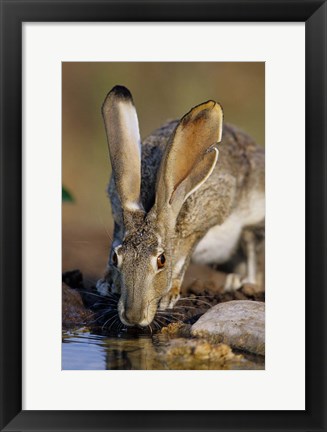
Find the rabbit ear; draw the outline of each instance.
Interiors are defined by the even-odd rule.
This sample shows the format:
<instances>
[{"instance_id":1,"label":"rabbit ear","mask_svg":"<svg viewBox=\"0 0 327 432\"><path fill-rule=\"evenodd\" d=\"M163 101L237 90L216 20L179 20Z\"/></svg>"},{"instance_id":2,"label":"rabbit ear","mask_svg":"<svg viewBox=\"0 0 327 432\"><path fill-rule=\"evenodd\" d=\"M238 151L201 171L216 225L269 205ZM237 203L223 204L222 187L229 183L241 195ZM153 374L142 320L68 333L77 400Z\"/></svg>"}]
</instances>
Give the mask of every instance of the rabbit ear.
<instances>
[{"instance_id":1,"label":"rabbit ear","mask_svg":"<svg viewBox=\"0 0 327 432\"><path fill-rule=\"evenodd\" d=\"M177 217L177 215L182 205L189 196L205 182L212 172L216 164L218 157L218 149L213 146L221 140L223 119L223 112L221 106L217 103L213 101L209 101L195 107L181 119L174 132L167 147L161 163L158 177L156 195L156 212L162 211L166 208L172 208Z\"/></svg>"},{"instance_id":2,"label":"rabbit ear","mask_svg":"<svg viewBox=\"0 0 327 432\"><path fill-rule=\"evenodd\" d=\"M122 86L115 86L108 94L102 106L102 113L105 125L111 162L115 184L121 203L123 211L133 211L142 209L140 198L141 172L141 152L139 128L136 110L133 101L132 96L128 89Z\"/></svg>"}]
</instances>

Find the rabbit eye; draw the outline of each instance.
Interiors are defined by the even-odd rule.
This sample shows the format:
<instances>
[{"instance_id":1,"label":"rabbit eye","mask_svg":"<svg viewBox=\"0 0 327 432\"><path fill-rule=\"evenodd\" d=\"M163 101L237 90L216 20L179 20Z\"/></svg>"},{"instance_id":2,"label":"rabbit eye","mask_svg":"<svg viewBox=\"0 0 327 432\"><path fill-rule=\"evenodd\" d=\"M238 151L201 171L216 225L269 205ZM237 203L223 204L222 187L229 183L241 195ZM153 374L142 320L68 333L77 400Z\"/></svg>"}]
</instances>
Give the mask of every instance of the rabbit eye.
<instances>
[{"instance_id":1,"label":"rabbit eye","mask_svg":"<svg viewBox=\"0 0 327 432\"><path fill-rule=\"evenodd\" d=\"M118 263L118 257L116 252L114 250L112 257L112 261L113 265L117 267Z\"/></svg>"},{"instance_id":2,"label":"rabbit eye","mask_svg":"<svg viewBox=\"0 0 327 432\"><path fill-rule=\"evenodd\" d=\"M165 256L163 253L159 255L157 259L157 263L158 269L159 269L163 268L166 260Z\"/></svg>"}]
</instances>

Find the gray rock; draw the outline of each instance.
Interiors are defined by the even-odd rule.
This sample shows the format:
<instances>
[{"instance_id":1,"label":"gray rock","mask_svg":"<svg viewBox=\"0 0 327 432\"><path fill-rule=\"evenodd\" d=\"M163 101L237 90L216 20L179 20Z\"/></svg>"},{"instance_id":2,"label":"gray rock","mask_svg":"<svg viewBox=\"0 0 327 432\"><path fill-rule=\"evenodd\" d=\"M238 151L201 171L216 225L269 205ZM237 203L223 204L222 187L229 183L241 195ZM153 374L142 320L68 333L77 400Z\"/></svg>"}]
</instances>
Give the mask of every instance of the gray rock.
<instances>
[{"instance_id":1,"label":"gray rock","mask_svg":"<svg viewBox=\"0 0 327 432\"><path fill-rule=\"evenodd\" d=\"M203 337L213 342L223 342L235 348L244 350L253 353L263 355L265 354L265 304L262 302L237 300L218 304L207 311L191 328L191 335L198 337Z\"/></svg>"}]
</instances>

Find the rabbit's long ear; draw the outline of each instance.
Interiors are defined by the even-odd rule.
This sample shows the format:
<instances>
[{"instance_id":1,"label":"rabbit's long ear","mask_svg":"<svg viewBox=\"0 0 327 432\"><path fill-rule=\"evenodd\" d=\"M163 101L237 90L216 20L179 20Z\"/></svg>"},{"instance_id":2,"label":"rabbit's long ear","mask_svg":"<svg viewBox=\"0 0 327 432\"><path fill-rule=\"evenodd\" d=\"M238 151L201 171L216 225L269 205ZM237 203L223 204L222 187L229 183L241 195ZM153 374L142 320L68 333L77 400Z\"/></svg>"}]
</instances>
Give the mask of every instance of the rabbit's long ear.
<instances>
[{"instance_id":1,"label":"rabbit's long ear","mask_svg":"<svg viewBox=\"0 0 327 432\"><path fill-rule=\"evenodd\" d=\"M174 132L167 147L161 163L157 181L156 200L156 210L158 214L168 208L172 210L176 216L179 212L182 205L189 196L205 182L212 172L216 164L218 157L218 150L214 145L221 140L223 120L223 112L221 106L217 103L213 101L209 101L195 107L181 119Z\"/></svg>"},{"instance_id":2,"label":"rabbit's long ear","mask_svg":"<svg viewBox=\"0 0 327 432\"><path fill-rule=\"evenodd\" d=\"M102 113L105 125L112 168L116 187L121 203L123 211L133 211L142 209L140 201L141 169L141 152L139 128L136 110L133 101L132 96L128 89L122 86L115 86L108 94L102 106Z\"/></svg>"}]
</instances>

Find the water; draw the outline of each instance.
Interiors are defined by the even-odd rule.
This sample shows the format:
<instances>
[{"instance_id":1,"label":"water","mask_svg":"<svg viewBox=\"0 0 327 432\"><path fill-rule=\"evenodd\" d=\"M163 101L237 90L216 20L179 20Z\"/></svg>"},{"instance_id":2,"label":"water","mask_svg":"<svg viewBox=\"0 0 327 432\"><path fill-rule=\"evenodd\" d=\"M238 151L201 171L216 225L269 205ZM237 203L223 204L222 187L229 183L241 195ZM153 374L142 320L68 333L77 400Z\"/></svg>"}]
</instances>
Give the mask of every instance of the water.
<instances>
[{"instance_id":1,"label":"water","mask_svg":"<svg viewBox=\"0 0 327 432\"><path fill-rule=\"evenodd\" d=\"M81 330L74 332L64 332L62 343L62 369L67 370L113 370L122 369L126 370L153 369L166 369L164 362L160 361L160 353L157 349L161 346L159 341L154 341L151 336L138 336L138 337L122 334L115 337L106 337L89 333L91 332Z\"/></svg>"},{"instance_id":2,"label":"water","mask_svg":"<svg viewBox=\"0 0 327 432\"><path fill-rule=\"evenodd\" d=\"M246 358L235 355L226 348L219 349L203 341L187 338L171 338L166 335L131 335L122 333L114 337L110 337L93 334L84 328L73 332L63 331L62 344L62 370L152 370L211 369L215 370L224 369L264 369L264 364L262 358Z\"/></svg>"}]
</instances>

